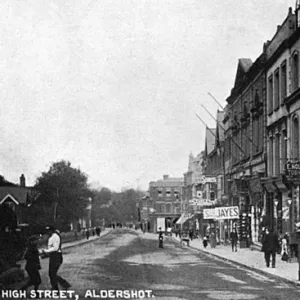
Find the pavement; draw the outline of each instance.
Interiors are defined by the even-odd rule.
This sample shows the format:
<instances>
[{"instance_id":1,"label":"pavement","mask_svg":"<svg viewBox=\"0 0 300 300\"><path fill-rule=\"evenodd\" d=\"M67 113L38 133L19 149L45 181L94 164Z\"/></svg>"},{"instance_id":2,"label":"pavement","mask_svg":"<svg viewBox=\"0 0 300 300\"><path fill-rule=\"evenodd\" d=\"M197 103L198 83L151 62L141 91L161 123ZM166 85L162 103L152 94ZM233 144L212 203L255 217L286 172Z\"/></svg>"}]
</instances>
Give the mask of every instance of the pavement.
<instances>
[{"instance_id":1,"label":"pavement","mask_svg":"<svg viewBox=\"0 0 300 300\"><path fill-rule=\"evenodd\" d=\"M264 253L260 251L256 250L252 248L239 248L239 244L238 247L237 252L232 252L231 245L217 245L216 248L211 248L209 243L207 248L203 248L202 239L198 238L190 242L189 247L198 250L205 252L209 255L217 257L228 262L231 262L236 264L258 272L262 274L267 274L271 276L284 281L290 283L300 286L300 282L298 279L298 270L300 266L297 262L285 262L281 260L281 255L277 254L276 257L276 264L275 268L267 268L265 262L264 257ZM172 238L178 242L180 242L180 238L173 235ZM184 241L183 244L187 247L186 243Z\"/></svg>"},{"instance_id":2,"label":"pavement","mask_svg":"<svg viewBox=\"0 0 300 300\"><path fill-rule=\"evenodd\" d=\"M101 232L100 236L94 235L96 236L91 235L87 240L86 237L80 238L77 240L70 242L66 242L62 243L62 249L66 249L71 247L83 244L93 241L96 239L100 238L108 234L113 229L109 228L104 228L106 229L102 229Z\"/></svg>"}]
</instances>

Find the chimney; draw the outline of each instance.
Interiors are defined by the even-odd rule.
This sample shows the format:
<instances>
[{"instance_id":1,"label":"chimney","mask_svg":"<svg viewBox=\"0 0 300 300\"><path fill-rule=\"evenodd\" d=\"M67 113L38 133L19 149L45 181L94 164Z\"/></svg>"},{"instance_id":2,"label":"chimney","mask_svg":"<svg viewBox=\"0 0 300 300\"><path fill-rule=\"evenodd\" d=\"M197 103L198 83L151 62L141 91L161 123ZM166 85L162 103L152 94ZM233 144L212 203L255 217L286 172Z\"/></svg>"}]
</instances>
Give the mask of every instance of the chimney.
<instances>
[{"instance_id":1,"label":"chimney","mask_svg":"<svg viewBox=\"0 0 300 300\"><path fill-rule=\"evenodd\" d=\"M26 186L26 182L24 174L23 173L20 177L20 185L21 187L25 187Z\"/></svg>"},{"instance_id":2,"label":"chimney","mask_svg":"<svg viewBox=\"0 0 300 300\"><path fill-rule=\"evenodd\" d=\"M277 32L281 29L281 25L277 25Z\"/></svg>"},{"instance_id":3,"label":"chimney","mask_svg":"<svg viewBox=\"0 0 300 300\"><path fill-rule=\"evenodd\" d=\"M165 180L169 178L169 175L163 175L163 180Z\"/></svg>"}]
</instances>

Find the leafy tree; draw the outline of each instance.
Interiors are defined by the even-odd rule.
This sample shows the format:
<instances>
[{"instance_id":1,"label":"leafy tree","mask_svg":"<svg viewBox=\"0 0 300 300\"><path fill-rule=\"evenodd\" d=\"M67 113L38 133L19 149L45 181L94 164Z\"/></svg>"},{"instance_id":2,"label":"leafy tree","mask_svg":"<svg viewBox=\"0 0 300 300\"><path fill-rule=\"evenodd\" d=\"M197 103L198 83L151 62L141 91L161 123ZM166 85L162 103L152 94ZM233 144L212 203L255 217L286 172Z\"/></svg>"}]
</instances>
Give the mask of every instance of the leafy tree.
<instances>
[{"instance_id":1,"label":"leafy tree","mask_svg":"<svg viewBox=\"0 0 300 300\"><path fill-rule=\"evenodd\" d=\"M52 164L47 172L43 172L40 177L37 178L35 188L41 193L42 197L43 208L48 212L45 216L49 219L49 215L53 217L53 222L55 222L57 226L62 227L67 225L82 216L82 213L87 206L88 202L88 198L92 196L92 192L88 189L87 180L87 176L78 169L72 167L70 162L64 160L56 162Z\"/></svg>"},{"instance_id":2,"label":"leafy tree","mask_svg":"<svg viewBox=\"0 0 300 300\"><path fill-rule=\"evenodd\" d=\"M126 222L132 222L137 221L137 209L136 204L138 200L142 197L143 193L139 191L132 189L123 190L122 192L111 192L108 188L103 188L100 190L94 190L93 193L94 193L92 209L92 219L94 225L101 225L104 218L106 223L115 222L125 223Z\"/></svg>"},{"instance_id":3,"label":"leafy tree","mask_svg":"<svg viewBox=\"0 0 300 300\"><path fill-rule=\"evenodd\" d=\"M102 220L104 219L108 220L110 215L112 214L109 209L108 209L111 204L111 196L112 192L107 188L104 187L99 190L96 189L92 191L93 195L92 200L92 222L93 226L100 225L102 224Z\"/></svg>"}]
</instances>

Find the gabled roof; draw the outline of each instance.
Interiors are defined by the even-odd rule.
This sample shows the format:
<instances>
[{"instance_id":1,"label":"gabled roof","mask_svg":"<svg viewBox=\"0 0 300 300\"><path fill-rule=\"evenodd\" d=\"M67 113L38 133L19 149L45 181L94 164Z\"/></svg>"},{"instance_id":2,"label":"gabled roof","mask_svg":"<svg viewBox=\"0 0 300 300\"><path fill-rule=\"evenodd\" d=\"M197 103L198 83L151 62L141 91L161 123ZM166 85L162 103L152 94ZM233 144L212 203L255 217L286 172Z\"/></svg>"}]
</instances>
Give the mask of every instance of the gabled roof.
<instances>
[{"instance_id":1,"label":"gabled roof","mask_svg":"<svg viewBox=\"0 0 300 300\"><path fill-rule=\"evenodd\" d=\"M215 145L216 135L216 128L210 128L206 127L205 147L205 149L206 155L210 154L214 149Z\"/></svg>"},{"instance_id":2,"label":"gabled roof","mask_svg":"<svg viewBox=\"0 0 300 300\"><path fill-rule=\"evenodd\" d=\"M35 191L32 189L26 187L14 186L0 186L0 204L4 203L7 199L11 199L12 200L17 204L25 204L29 202L32 202L38 198L39 194Z\"/></svg>"},{"instance_id":3,"label":"gabled roof","mask_svg":"<svg viewBox=\"0 0 300 300\"><path fill-rule=\"evenodd\" d=\"M245 73L247 73L250 68L252 65L252 60L248 58L241 58L240 57L239 62Z\"/></svg>"},{"instance_id":4,"label":"gabled roof","mask_svg":"<svg viewBox=\"0 0 300 300\"><path fill-rule=\"evenodd\" d=\"M245 77L246 74L252 65L252 60L248 58L240 58L238 61L238 63L236 75L235 79L234 88L238 87L244 81Z\"/></svg>"}]
</instances>

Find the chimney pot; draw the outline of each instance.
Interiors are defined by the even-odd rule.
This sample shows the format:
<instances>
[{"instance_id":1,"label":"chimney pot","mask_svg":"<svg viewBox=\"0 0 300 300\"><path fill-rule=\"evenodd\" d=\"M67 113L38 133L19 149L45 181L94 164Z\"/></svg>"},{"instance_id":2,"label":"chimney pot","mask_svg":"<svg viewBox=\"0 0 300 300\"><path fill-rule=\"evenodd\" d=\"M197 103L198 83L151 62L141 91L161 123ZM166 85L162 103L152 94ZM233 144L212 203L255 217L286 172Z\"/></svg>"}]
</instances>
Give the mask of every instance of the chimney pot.
<instances>
[{"instance_id":1,"label":"chimney pot","mask_svg":"<svg viewBox=\"0 0 300 300\"><path fill-rule=\"evenodd\" d=\"M23 173L20 177L20 185L21 187L25 187L26 185L26 180L24 175Z\"/></svg>"}]
</instances>

